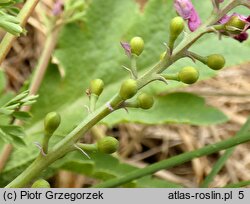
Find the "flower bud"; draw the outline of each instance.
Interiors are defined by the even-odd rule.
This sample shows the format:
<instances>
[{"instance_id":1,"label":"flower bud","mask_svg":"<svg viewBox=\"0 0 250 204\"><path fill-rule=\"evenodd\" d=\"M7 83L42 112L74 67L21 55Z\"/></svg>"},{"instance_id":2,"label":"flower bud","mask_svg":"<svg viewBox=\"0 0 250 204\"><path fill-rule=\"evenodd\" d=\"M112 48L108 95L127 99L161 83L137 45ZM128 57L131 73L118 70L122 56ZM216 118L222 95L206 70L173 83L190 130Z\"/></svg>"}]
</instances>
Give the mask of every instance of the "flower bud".
<instances>
[{"instance_id":1,"label":"flower bud","mask_svg":"<svg viewBox=\"0 0 250 204\"><path fill-rule=\"evenodd\" d=\"M44 179L40 179L36 181L35 181L31 187L32 188L50 188L50 184L45 180Z\"/></svg>"},{"instance_id":2,"label":"flower bud","mask_svg":"<svg viewBox=\"0 0 250 204\"><path fill-rule=\"evenodd\" d=\"M49 134L53 134L55 130L59 127L61 120L61 119L60 115L56 112L51 112L47 114L44 120L44 128L45 132Z\"/></svg>"},{"instance_id":3,"label":"flower bud","mask_svg":"<svg viewBox=\"0 0 250 204\"><path fill-rule=\"evenodd\" d=\"M139 107L143 109L149 109L153 106L154 102L154 98L150 95L145 93L140 94L137 98L137 102Z\"/></svg>"},{"instance_id":4,"label":"flower bud","mask_svg":"<svg viewBox=\"0 0 250 204\"><path fill-rule=\"evenodd\" d=\"M180 81L187 84L191 84L195 83L198 79L199 77L199 73L197 69L193 67L189 66L183 68L182 69L179 73L178 76Z\"/></svg>"},{"instance_id":5,"label":"flower bud","mask_svg":"<svg viewBox=\"0 0 250 204\"><path fill-rule=\"evenodd\" d=\"M103 138L98 141L97 144L98 151L103 153L110 154L111 154L117 151L118 149L119 143L117 139L113 137L109 136L107 136Z\"/></svg>"},{"instance_id":6,"label":"flower bud","mask_svg":"<svg viewBox=\"0 0 250 204\"><path fill-rule=\"evenodd\" d=\"M214 70L219 70L223 68L225 64L225 59L222 55L216 54L212 54L214 55L209 55L207 58L207 66Z\"/></svg>"},{"instance_id":7,"label":"flower bud","mask_svg":"<svg viewBox=\"0 0 250 204\"><path fill-rule=\"evenodd\" d=\"M100 96L103 90L104 86L104 82L100 79L95 79L91 81L90 84L90 91L91 93L96 95L99 96Z\"/></svg>"},{"instance_id":8,"label":"flower bud","mask_svg":"<svg viewBox=\"0 0 250 204\"><path fill-rule=\"evenodd\" d=\"M184 26L184 22L183 18L178 16L178 17L173 18L171 21L170 25L170 29L171 35L175 36L179 36L180 34L183 30L185 25Z\"/></svg>"},{"instance_id":9,"label":"flower bud","mask_svg":"<svg viewBox=\"0 0 250 204\"><path fill-rule=\"evenodd\" d=\"M136 80L131 79L127 79L129 80L124 81L121 86L119 93L120 97L124 100L131 98L137 93L138 89Z\"/></svg>"},{"instance_id":10,"label":"flower bud","mask_svg":"<svg viewBox=\"0 0 250 204\"><path fill-rule=\"evenodd\" d=\"M246 23L243 19L239 18L241 17L237 15L233 15L228 21L225 25L226 30L230 33L233 34L239 34L244 30Z\"/></svg>"},{"instance_id":11,"label":"flower bud","mask_svg":"<svg viewBox=\"0 0 250 204\"><path fill-rule=\"evenodd\" d=\"M143 52L144 48L144 42L142 38L140 37L133 37L130 42L131 49L131 53L132 53L138 56Z\"/></svg>"}]
</instances>

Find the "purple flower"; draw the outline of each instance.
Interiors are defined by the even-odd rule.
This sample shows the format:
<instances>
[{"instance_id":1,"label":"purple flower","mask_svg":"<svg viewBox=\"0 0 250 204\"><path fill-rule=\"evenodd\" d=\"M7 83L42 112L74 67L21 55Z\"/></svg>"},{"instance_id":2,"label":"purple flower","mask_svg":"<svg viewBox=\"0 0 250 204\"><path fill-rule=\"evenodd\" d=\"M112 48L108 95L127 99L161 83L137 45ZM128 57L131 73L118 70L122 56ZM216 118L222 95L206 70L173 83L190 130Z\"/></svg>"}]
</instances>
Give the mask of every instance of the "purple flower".
<instances>
[{"instance_id":1,"label":"purple flower","mask_svg":"<svg viewBox=\"0 0 250 204\"><path fill-rule=\"evenodd\" d=\"M131 47L129 43L125 42L120 42L122 47L123 47L123 48L125 52L128 56L131 56Z\"/></svg>"},{"instance_id":2,"label":"purple flower","mask_svg":"<svg viewBox=\"0 0 250 204\"><path fill-rule=\"evenodd\" d=\"M192 32L196 30L201 24L201 21L198 14L195 9L191 1L189 0L175 0L174 5L175 8L178 14L186 20L188 21L188 24L189 28Z\"/></svg>"},{"instance_id":3,"label":"purple flower","mask_svg":"<svg viewBox=\"0 0 250 204\"><path fill-rule=\"evenodd\" d=\"M240 41L238 42L242 42L248 39L248 33L244 32L238 35L234 36L234 39Z\"/></svg>"},{"instance_id":4,"label":"purple flower","mask_svg":"<svg viewBox=\"0 0 250 204\"><path fill-rule=\"evenodd\" d=\"M63 2L61 0L57 0L54 5L53 8L52 12L54 16L58 16L62 13L63 9Z\"/></svg>"}]
</instances>

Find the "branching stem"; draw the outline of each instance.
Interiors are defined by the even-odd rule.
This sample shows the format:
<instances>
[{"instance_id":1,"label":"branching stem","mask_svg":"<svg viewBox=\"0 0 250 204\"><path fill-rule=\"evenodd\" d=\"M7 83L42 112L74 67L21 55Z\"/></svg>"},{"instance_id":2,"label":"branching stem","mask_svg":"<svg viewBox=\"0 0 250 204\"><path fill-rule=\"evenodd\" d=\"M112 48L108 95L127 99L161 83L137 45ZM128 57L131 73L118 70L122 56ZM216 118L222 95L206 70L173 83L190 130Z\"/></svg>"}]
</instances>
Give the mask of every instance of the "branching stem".
<instances>
[{"instance_id":1,"label":"branching stem","mask_svg":"<svg viewBox=\"0 0 250 204\"><path fill-rule=\"evenodd\" d=\"M89 130L101 120L115 110L121 106L124 102L117 93L109 102L90 114L71 132L51 149L49 153L44 157L39 156L27 169L9 184L5 187L10 188L25 186L39 175L39 173L49 166L50 164L64 156L69 152L75 150L74 146L77 141L84 136L87 131ZM137 79L138 90L142 88L155 79L155 75L160 74L173 63L181 58L186 56L186 52L190 47L194 43L203 35L211 31L209 27L217 22L222 17L235 7L243 3L240 1L233 0L223 9L217 14L213 13L206 23L199 28L194 32L187 35L184 39L173 51L172 55L167 57L160 61L141 77ZM161 168L172 166L174 164L178 164L192 158L212 153L250 140L249 136L245 137L233 138L217 144L206 147L188 154L183 157L179 156L170 159L171 163L168 164L169 161L154 165L150 167L144 172L140 172L139 170L127 177L115 182L114 181L108 182L109 186L116 186L133 179L140 177L145 174L152 173Z\"/></svg>"}]
</instances>

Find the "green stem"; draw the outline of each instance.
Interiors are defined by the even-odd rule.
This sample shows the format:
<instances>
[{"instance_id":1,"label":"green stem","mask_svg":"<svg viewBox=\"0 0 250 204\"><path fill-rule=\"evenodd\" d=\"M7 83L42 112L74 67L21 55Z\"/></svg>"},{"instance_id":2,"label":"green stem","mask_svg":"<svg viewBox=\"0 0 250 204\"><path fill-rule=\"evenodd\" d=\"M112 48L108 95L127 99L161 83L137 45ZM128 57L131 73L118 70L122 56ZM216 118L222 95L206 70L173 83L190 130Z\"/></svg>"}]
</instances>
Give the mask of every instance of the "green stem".
<instances>
[{"instance_id":1,"label":"green stem","mask_svg":"<svg viewBox=\"0 0 250 204\"><path fill-rule=\"evenodd\" d=\"M109 102L109 105L104 105L93 113L91 114L71 132L62 140L53 147L48 154L44 157L41 156L37 159L21 174L9 184L5 187L8 188L17 188L25 186L32 180L36 178L39 174L39 172L41 172L48 166L52 163L60 158L61 158L70 151L74 150L74 145L77 141L79 139L98 122L106 116L111 112L110 107L114 108L120 105L122 102L121 98L117 95Z\"/></svg>"},{"instance_id":2,"label":"green stem","mask_svg":"<svg viewBox=\"0 0 250 204\"><path fill-rule=\"evenodd\" d=\"M112 179L102 183L95 186L93 187L99 188L103 188L116 187L122 185L131 181L148 175L153 174L160 170L164 169L168 169L184 163L189 161L195 158L205 156L240 144L243 143L250 141L250 134L245 134L247 135L242 135L239 137L234 137L218 143L210 145L194 151L184 153L156 163L148 166L142 169L139 169L132 172L122 177L116 179Z\"/></svg>"},{"instance_id":3,"label":"green stem","mask_svg":"<svg viewBox=\"0 0 250 204\"><path fill-rule=\"evenodd\" d=\"M90 104L89 109L90 107L90 112L94 112L95 108L96 108L96 104L98 100L99 96L95 95L96 94L91 94L90 99Z\"/></svg>"},{"instance_id":4,"label":"green stem","mask_svg":"<svg viewBox=\"0 0 250 204\"><path fill-rule=\"evenodd\" d=\"M191 58L192 57L197 60L203 63L203 64L207 64L207 57L204 57L197 54L193 52L188 51L187 56L188 54Z\"/></svg>"},{"instance_id":5,"label":"green stem","mask_svg":"<svg viewBox=\"0 0 250 204\"><path fill-rule=\"evenodd\" d=\"M90 144L76 143L78 144L76 145L84 151L92 152L96 152L98 149L97 150L97 145L95 144Z\"/></svg>"},{"instance_id":6,"label":"green stem","mask_svg":"<svg viewBox=\"0 0 250 204\"><path fill-rule=\"evenodd\" d=\"M21 10L17 17L20 21L20 24L23 28L26 23L28 18L31 14L35 8L39 0L27 0L25 4ZM0 49L0 65L1 65L3 61L6 57L8 53L11 48L13 43L17 37L11 34L7 33L4 37L2 41L1 40Z\"/></svg>"},{"instance_id":7,"label":"green stem","mask_svg":"<svg viewBox=\"0 0 250 204\"><path fill-rule=\"evenodd\" d=\"M201 187L206 188L207 188L212 181L213 181L214 177L218 174L225 164L228 159L232 154L235 148L236 147L232 147L232 148L227 149L221 157L217 161L213 166L212 170L211 171L208 175L204 180L202 184L201 183ZM236 137L238 137L243 134L245 134L249 131L250 127L250 117L240 130L236 135Z\"/></svg>"},{"instance_id":8,"label":"green stem","mask_svg":"<svg viewBox=\"0 0 250 204\"><path fill-rule=\"evenodd\" d=\"M230 184L227 185L222 188L239 188L244 187L250 185L250 180L246 181L244 181L236 183Z\"/></svg>"},{"instance_id":9,"label":"green stem","mask_svg":"<svg viewBox=\"0 0 250 204\"><path fill-rule=\"evenodd\" d=\"M167 80L171 80L180 81L178 74L178 73L174 74L167 74L161 75Z\"/></svg>"},{"instance_id":10,"label":"green stem","mask_svg":"<svg viewBox=\"0 0 250 204\"><path fill-rule=\"evenodd\" d=\"M132 53L131 56L131 71L134 79L137 79L138 78L137 67L137 55L136 55Z\"/></svg>"},{"instance_id":11,"label":"green stem","mask_svg":"<svg viewBox=\"0 0 250 204\"><path fill-rule=\"evenodd\" d=\"M89 130L101 120L112 112L112 110L118 108L124 102L117 93L110 101L109 103L104 105L91 114L71 132L62 140L53 147L46 157L46 160L40 159L35 160L33 164L29 167L21 174L9 184L5 187L11 188L18 187L22 187L28 184L32 179L36 178L39 174L39 172L43 171L45 168L58 159L64 156L68 151L72 149L77 140L84 136L85 133ZM208 22L192 33L181 42L175 49L171 56L172 57L165 58L159 62L151 69L147 72L140 78L137 80L138 90L142 88L155 79L155 75L159 74L162 72L173 63L184 56L189 47L204 34L210 31L208 27L216 22L230 10L234 7L227 6L224 11L223 9L219 16L212 15ZM228 146L232 146L240 141L232 139L235 144L229 143ZM217 145L215 148L211 148L213 152L219 151ZM179 157L170 160L174 163L177 159L177 162ZM162 163L154 165L161 167ZM219 143L219 150L223 149ZM201 154L204 150L200 150ZM141 176L140 171L138 176ZM234 3L230 2L229 5Z\"/></svg>"},{"instance_id":12,"label":"green stem","mask_svg":"<svg viewBox=\"0 0 250 204\"><path fill-rule=\"evenodd\" d=\"M42 146L44 153L47 154L48 152L48 148L50 137L53 135L46 133L45 134L43 138L43 141Z\"/></svg>"}]
</instances>

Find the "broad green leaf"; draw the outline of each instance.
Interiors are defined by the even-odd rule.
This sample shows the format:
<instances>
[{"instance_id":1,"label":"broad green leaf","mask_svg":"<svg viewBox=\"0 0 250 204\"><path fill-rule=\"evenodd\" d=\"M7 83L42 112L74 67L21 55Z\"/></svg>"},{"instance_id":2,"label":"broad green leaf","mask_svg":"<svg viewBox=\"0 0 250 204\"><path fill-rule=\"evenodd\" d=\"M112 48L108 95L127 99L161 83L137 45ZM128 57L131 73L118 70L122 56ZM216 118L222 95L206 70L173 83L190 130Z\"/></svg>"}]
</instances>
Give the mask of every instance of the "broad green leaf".
<instances>
[{"instance_id":1,"label":"broad green leaf","mask_svg":"<svg viewBox=\"0 0 250 204\"><path fill-rule=\"evenodd\" d=\"M34 159L38 152L33 143L35 141L41 141L42 135L40 131L42 130L43 118L49 111L58 111L62 116L62 123L58 131L61 135L65 135L77 125L87 114L83 106L89 103L84 93L88 86L90 80L94 78L102 78L105 83L105 89L103 94L100 98L99 105L107 102L110 96L118 91L121 81L129 77L128 73L124 71L121 67L123 65L129 66L129 61L120 46L120 41L128 41L133 36L139 35L143 37L146 43L145 50L139 60L138 65L141 73L154 64L159 60L159 56L165 49L163 42L167 42L169 22L171 18L176 15L173 6L173 0L149 0L144 13L140 13L137 4L132 0L95 0L91 4L86 16L87 21L84 25L72 24L68 25L63 29L55 55L66 72L66 76L62 79L59 75L55 65L50 65L47 73L39 93L40 97L37 104L35 104L32 110L34 117L33 121L26 129L28 136L25 140L30 149L20 148L13 153L3 173L0 177L0 181L6 182L12 179L22 171L24 167ZM222 41L217 41L218 36L210 34L199 40L192 50L203 55L207 55L216 52L223 54L228 61L227 66L238 64L249 60L249 41L242 44L225 37ZM167 114L163 115L164 109L153 112L154 116L150 115L155 121L161 112L161 122L188 122L192 124L211 124L225 121L225 116L218 111L204 106L204 101L197 97L196 113L199 107L208 116L202 121L198 121L201 116L195 114L191 116L189 112L183 115L177 114L178 106L173 107L170 118ZM162 83L155 83L147 89L154 94L160 91L176 87L183 86L183 84L170 82L168 87ZM203 19L209 15L207 11L211 6L211 1L205 1L201 3L197 0L195 2ZM146 111L138 110L132 110L129 117L137 117L138 122L145 122L150 123L148 118L143 117ZM185 65L191 65L194 63L189 59L185 59L170 67L167 72L172 73L179 69ZM200 63L196 63L201 73L202 78L207 78L216 74ZM128 115L125 113L117 115L116 122L128 120ZM165 96L171 101L176 101L176 96ZM160 104L165 98L160 99L156 102ZM183 98L179 96L179 100L185 102ZM208 114L209 109L212 114Z\"/></svg>"},{"instance_id":2,"label":"broad green leaf","mask_svg":"<svg viewBox=\"0 0 250 204\"><path fill-rule=\"evenodd\" d=\"M118 177L135 170L139 168L123 163L119 162L118 158L115 158L110 155L102 154L98 153L90 154L91 160L87 159L83 154L75 153L68 156L71 158L68 162L64 163L61 168L64 169L75 172L93 177L102 180L106 180ZM129 183L123 187L155 187L153 188L160 187L181 187L181 185L175 184L171 182L167 181L163 181L156 178L152 178L151 176L146 176L148 177L143 178L131 183Z\"/></svg>"},{"instance_id":3,"label":"broad green leaf","mask_svg":"<svg viewBox=\"0 0 250 204\"><path fill-rule=\"evenodd\" d=\"M144 123L151 124L178 123L190 123L198 125L204 125L217 123L221 123L227 121L227 117L222 113L216 109L206 105L204 99L195 95L186 93L172 93L160 98L155 103L153 108L147 111L143 111L138 115L136 110L131 108L127 114L124 110L120 110L115 112L104 119L104 122L108 124L114 124L124 122L133 122L140 123L142 120Z\"/></svg>"}]
</instances>

